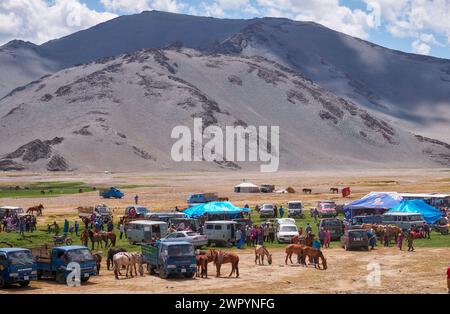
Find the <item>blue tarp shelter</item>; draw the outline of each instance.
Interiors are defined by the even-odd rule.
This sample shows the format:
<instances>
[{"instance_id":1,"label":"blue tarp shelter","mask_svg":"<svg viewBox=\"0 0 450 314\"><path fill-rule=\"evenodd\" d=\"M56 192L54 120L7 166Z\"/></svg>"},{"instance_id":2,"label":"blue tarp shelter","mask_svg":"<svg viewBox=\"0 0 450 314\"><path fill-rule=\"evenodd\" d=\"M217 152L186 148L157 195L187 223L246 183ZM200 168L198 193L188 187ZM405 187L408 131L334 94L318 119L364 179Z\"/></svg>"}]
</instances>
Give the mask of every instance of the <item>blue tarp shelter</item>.
<instances>
[{"instance_id":1,"label":"blue tarp shelter","mask_svg":"<svg viewBox=\"0 0 450 314\"><path fill-rule=\"evenodd\" d=\"M350 220L355 216L365 213L376 214L382 214L386 211L395 207L401 203L402 199L401 195L395 192L372 192L360 199L352 202L344 206L344 211L345 219Z\"/></svg>"},{"instance_id":2,"label":"blue tarp shelter","mask_svg":"<svg viewBox=\"0 0 450 314\"><path fill-rule=\"evenodd\" d=\"M234 206L231 202L208 202L210 203L200 204L184 210L184 212L188 217L193 218L199 217L207 214L212 215L227 215L234 216L244 212L250 212L250 208L242 208Z\"/></svg>"},{"instance_id":3,"label":"blue tarp shelter","mask_svg":"<svg viewBox=\"0 0 450 314\"><path fill-rule=\"evenodd\" d=\"M430 224L434 223L444 215L442 212L428 204L422 200L404 200L399 204L395 207L388 211L390 212L394 212L415 213L422 214L422 215L427 223Z\"/></svg>"}]
</instances>

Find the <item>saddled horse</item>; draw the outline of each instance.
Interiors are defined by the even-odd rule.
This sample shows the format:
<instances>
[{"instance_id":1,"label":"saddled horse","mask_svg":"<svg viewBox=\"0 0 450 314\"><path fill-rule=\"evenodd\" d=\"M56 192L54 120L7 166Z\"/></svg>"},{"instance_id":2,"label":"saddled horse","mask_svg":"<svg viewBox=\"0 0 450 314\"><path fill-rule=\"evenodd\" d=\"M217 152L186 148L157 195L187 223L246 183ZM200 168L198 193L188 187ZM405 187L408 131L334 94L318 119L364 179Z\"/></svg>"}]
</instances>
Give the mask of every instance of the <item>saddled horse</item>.
<instances>
[{"instance_id":1,"label":"saddled horse","mask_svg":"<svg viewBox=\"0 0 450 314\"><path fill-rule=\"evenodd\" d=\"M36 212L36 216L41 216L43 215L42 210L43 212L44 207L41 203L40 205L28 208L26 212L28 214L33 214L34 216L34 212Z\"/></svg>"},{"instance_id":2,"label":"saddled horse","mask_svg":"<svg viewBox=\"0 0 450 314\"><path fill-rule=\"evenodd\" d=\"M116 239L117 237L115 233L113 232L99 232L98 234L100 235L102 239L105 243L105 247L111 246L109 247L115 247L116 245Z\"/></svg>"},{"instance_id":3,"label":"saddled horse","mask_svg":"<svg viewBox=\"0 0 450 314\"><path fill-rule=\"evenodd\" d=\"M113 265L113 258L115 254L123 252L127 252L127 250L123 248L111 248L108 250L107 259L107 270L110 270L110 266Z\"/></svg>"},{"instance_id":4,"label":"saddled horse","mask_svg":"<svg viewBox=\"0 0 450 314\"><path fill-rule=\"evenodd\" d=\"M100 253L97 253L93 254L93 256L96 262L97 275L100 275L100 271L101 267L102 257Z\"/></svg>"},{"instance_id":5,"label":"saddled horse","mask_svg":"<svg viewBox=\"0 0 450 314\"><path fill-rule=\"evenodd\" d=\"M313 234L309 233L310 234L298 236L294 236L291 241L294 244L302 244L307 246L311 246L315 236Z\"/></svg>"},{"instance_id":6,"label":"saddled horse","mask_svg":"<svg viewBox=\"0 0 450 314\"><path fill-rule=\"evenodd\" d=\"M214 263L216 266L216 277L220 277L220 271L222 264L229 263L231 263L232 269L229 275L230 278L234 273L236 273L236 277L239 277L239 270L238 266L239 262L239 257L235 254L230 252L226 252L214 250L210 250L210 255L212 256Z\"/></svg>"},{"instance_id":7,"label":"saddled horse","mask_svg":"<svg viewBox=\"0 0 450 314\"><path fill-rule=\"evenodd\" d=\"M255 248L255 264L264 265L264 257L267 256L267 259L270 266L272 263L272 256L269 252L265 247L261 245L257 245Z\"/></svg>"},{"instance_id":8,"label":"saddled horse","mask_svg":"<svg viewBox=\"0 0 450 314\"><path fill-rule=\"evenodd\" d=\"M307 246L304 246L302 250L302 254L301 263L306 266L306 257L308 257L310 261L314 262L313 263L315 268L321 269L320 266L319 259L322 263L323 269L326 270L327 268L327 262L321 250Z\"/></svg>"},{"instance_id":9,"label":"saddled horse","mask_svg":"<svg viewBox=\"0 0 450 314\"><path fill-rule=\"evenodd\" d=\"M115 278L119 280L120 270L123 266L126 266L126 278L130 274L131 277L133 277L133 268L136 276L138 275L137 271L137 267L141 276L145 275L144 274L143 265L142 267L143 262L142 253L135 253L121 252L114 255L113 260Z\"/></svg>"},{"instance_id":10,"label":"saddled horse","mask_svg":"<svg viewBox=\"0 0 450 314\"><path fill-rule=\"evenodd\" d=\"M99 247L103 248L103 245L104 237L99 233L89 229L87 232L91 241L92 245L92 250L94 250L95 244L96 242L97 244L97 250ZM107 246L107 243L106 244Z\"/></svg>"},{"instance_id":11,"label":"saddled horse","mask_svg":"<svg viewBox=\"0 0 450 314\"><path fill-rule=\"evenodd\" d=\"M298 260L301 260L303 256L303 248L306 246L302 244L291 244L287 246L285 250L286 256L285 262L286 266L289 258L290 261L292 265L293 264L292 257L293 254L295 254L298 256Z\"/></svg>"}]
</instances>

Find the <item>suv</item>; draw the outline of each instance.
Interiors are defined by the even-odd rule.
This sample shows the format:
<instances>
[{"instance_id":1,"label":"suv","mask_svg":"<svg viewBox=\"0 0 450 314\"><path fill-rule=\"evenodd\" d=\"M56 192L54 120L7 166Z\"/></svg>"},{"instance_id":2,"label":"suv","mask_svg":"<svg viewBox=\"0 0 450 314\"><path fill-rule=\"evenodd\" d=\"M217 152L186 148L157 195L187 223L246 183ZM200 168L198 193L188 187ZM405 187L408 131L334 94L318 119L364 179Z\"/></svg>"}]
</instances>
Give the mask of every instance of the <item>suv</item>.
<instances>
[{"instance_id":1,"label":"suv","mask_svg":"<svg viewBox=\"0 0 450 314\"><path fill-rule=\"evenodd\" d=\"M341 246L347 251L356 248L362 248L366 250L367 252L369 249L369 239L367 234L367 230L361 229L351 229L345 231L341 238Z\"/></svg>"},{"instance_id":2,"label":"suv","mask_svg":"<svg viewBox=\"0 0 450 314\"><path fill-rule=\"evenodd\" d=\"M287 223L283 223L285 224L280 224L277 229L278 229L276 236L278 243L282 243L283 242L287 243L291 243L293 238L294 237L299 235L297 226L295 224Z\"/></svg>"},{"instance_id":3,"label":"suv","mask_svg":"<svg viewBox=\"0 0 450 314\"><path fill-rule=\"evenodd\" d=\"M333 240L337 240L342 236L344 227L343 226L343 222L340 220L336 218L324 218L319 221L318 225L319 231L322 227L324 230L329 229L331 234L331 239Z\"/></svg>"},{"instance_id":4,"label":"suv","mask_svg":"<svg viewBox=\"0 0 450 314\"><path fill-rule=\"evenodd\" d=\"M275 190L275 186L274 185L264 184L260 186L260 192L263 193L271 193Z\"/></svg>"},{"instance_id":5,"label":"suv","mask_svg":"<svg viewBox=\"0 0 450 314\"><path fill-rule=\"evenodd\" d=\"M301 219L305 218L303 211L303 205L301 201L292 201L288 202L288 217L291 218L301 218Z\"/></svg>"},{"instance_id":6,"label":"suv","mask_svg":"<svg viewBox=\"0 0 450 314\"><path fill-rule=\"evenodd\" d=\"M318 215L320 218L325 217L335 217L337 216L336 203L333 201L319 201L317 204Z\"/></svg>"},{"instance_id":7,"label":"suv","mask_svg":"<svg viewBox=\"0 0 450 314\"><path fill-rule=\"evenodd\" d=\"M274 205L272 204L264 204L260 207L259 216L260 214L260 218L274 218L275 216L274 209Z\"/></svg>"}]
</instances>

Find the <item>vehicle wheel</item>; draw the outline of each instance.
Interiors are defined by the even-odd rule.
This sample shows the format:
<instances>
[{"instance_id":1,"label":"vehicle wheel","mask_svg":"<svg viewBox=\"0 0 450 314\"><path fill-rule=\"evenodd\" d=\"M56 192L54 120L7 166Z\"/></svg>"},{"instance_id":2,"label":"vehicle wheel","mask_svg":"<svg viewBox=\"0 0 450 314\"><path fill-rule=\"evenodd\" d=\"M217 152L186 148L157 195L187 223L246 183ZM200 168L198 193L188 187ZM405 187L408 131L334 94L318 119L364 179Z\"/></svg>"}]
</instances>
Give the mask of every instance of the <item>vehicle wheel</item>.
<instances>
[{"instance_id":1,"label":"vehicle wheel","mask_svg":"<svg viewBox=\"0 0 450 314\"><path fill-rule=\"evenodd\" d=\"M42 273L43 272L39 271L37 273L37 279L40 280L42 279Z\"/></svg>"},{"instance_id":2,"label":"vehicle wheel","mask_svg":"<svg viewBox=\"0 0 450 314\"><path fill-rule=\"evenodd\" d=\"M65 274L63 273L57 273L55 277L56 282L62 284L66 283L66 281Z\"/></svg>"},{"instance_id":3,"label":"vehicle wheel","mask_svg":"<svg viewBox=\"0 0 450 314\"><path fill-rule=\"evenodd\" d=\"M4 279L1 277L0 278L0 289L2 289L6 287L6 283Z\"/></svg>"},{"instance_id":4,"label":"vehicle wheel","mask_svg":"<svg viewBox=\"0 0 450 314\"><path fill-rule=\"evenodd\" d=\"M345 243L344 248L346 251L349 251L349 248Z\"/></svg>"},{"instance_id":5,"label":"vehicle wheel","mask_svg":"<svg viewBox=\"0 0 450 314\"><path fill-rule=\"evenodd\" d=\"M166 279L168 278L168 274L167 273L162 266L159 271L159 275L161 279Z\"/></svg>"},{"instance_id":6,"label":"vehicle wheel","mask_svg":"<svg viewBox=\"0 0 450 314\"><path fill-rule=\"evenodd\" d=\"M24 281L19 283L19 284L21 287L25 287L29 286L30 282L29 279L28 281Z\"/></svg>"},{"instance_id":7,"label":"vehicle wheel","mask_svg":"<svg viewBox=\"0 0 450 314\"><path fill-rule=\"evenodd\" d=\"M155 275L156 274L155 271L155 267L151 266L149 266L149 274L151 275Z\"/></svg>"},{"instance_id":8,"label":"vehicle wheel","mask_svg":"<svg viewBox=\"0 0 450 314\"><path fill-rule=\"evenodd\" d=\"M72 239L66 239L65 243L67 243L65 244L69 246L72 245L73 242Z\"/></svg>"},{"instance_id":9,"label":"vehicle wheel","mask_svg":"<svg viewBox=\"0 0 450 314\"><path fill-rule=\"evenodd\" d=\"M89 281L90 277L82 277L81 280L82 283L85 283Z\"/></svg>"},{"instance_id":10,"label":"vehicle wheel","mask_svg":"<svg viewBox=\"0 0 450 314\"><path fill-rule=\"evenodd\" d=\"M369 246L365 247L365 250L368 251L369 251Z\"/></svg>"},{"instance_id":11,"label":"vehicle wheel","mask_svg":"<svg viewBox=\"0 0 450 314\"><path fill-rule=\"evenodd\" d=\"M196 273L186 273L182 275L186 278L193 278L195 274Z\"/></svg>"}]
</instances>

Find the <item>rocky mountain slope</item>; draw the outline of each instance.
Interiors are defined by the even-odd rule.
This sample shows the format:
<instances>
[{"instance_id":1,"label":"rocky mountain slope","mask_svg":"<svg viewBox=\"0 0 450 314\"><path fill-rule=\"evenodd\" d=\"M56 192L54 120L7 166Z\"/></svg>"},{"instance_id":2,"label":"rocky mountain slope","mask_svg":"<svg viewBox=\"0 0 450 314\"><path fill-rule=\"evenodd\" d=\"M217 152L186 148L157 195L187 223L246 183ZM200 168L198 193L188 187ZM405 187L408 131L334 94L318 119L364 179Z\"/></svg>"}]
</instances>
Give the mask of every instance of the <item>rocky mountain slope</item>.
<instances>
[{"instance_id":1,"label":"rocky mountain slope","mask_svg":"<svg viewBox=\"0 0 450 314\"><path fill-rule=\"evenodd\" d=\"M197 162L174 163L170 154L174 141L171 137L172 128L181 124L193 129L193 118L203 118L205 125L280 126L280 169L354 168L365 167L430 167L450 164L450 147L441 142L423 137L419 137L324 89L292 70L262 57L246 57L204 53L191 49L173 47L166 50L143 50L66 69L32 83L0 100L0 169L114 171L152 170L259 169L260 163L235 162L231 161L213 163Z\"/></svg>"},{"instance_id":2,"label":"rocky mountain slope","mask_svg":"<svg viewBox=\"0 0 450 314\"><path fill-rule=\"evenodd\" d=\"M33 47L35 56L31 59L16 52L16 63L4 58L0 51L0 68L7 66L11 75L0 77L0 95L6 95L10 89L40 78L44 74L51 73L49 62L60 69L106 57L110 57L144 48L163 48L174 43L180 43L204 52L213 52L249 56L262 56L295 70L338 95L382 114L385 119L391 119L413 132L450 142L450 61L442 59L403 53L387 49L343 34L314 23L292 21L287 19L269 18L242 20L219 19L151 11L140 14L120 17L66 37ZM25 65L28 60L34 60L32 66ZM27 74L24 69L33 69Z\"/></svg>"}]
</instances>

